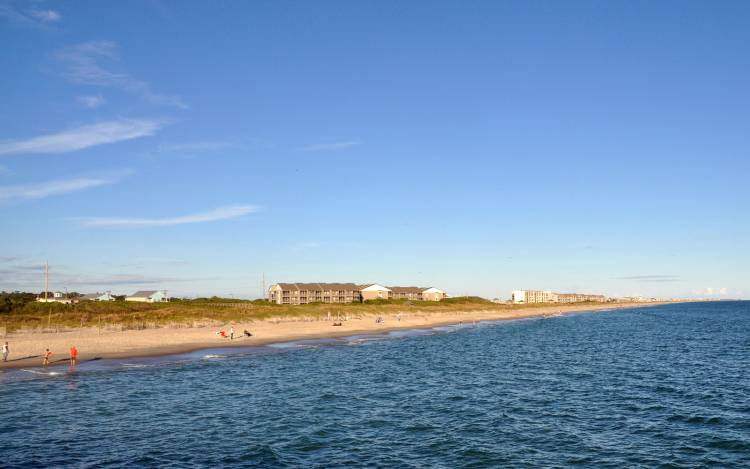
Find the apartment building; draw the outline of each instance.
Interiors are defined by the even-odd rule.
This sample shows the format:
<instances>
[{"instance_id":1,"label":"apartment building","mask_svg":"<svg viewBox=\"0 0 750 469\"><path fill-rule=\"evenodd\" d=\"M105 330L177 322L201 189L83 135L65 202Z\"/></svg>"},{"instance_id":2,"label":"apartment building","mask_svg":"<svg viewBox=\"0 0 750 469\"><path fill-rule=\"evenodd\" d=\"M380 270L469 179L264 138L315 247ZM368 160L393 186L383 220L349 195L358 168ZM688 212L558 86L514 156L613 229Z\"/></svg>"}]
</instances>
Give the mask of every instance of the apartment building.
<instances>
[{"instance_id":1,"label":"apartment building","mask_svg":"<svg viewBox=\"0 0 750 469\"><path fill-rule=\"evenodd\" d=\"M268 297L270 302L278 304L304 304L317 302L328 303L350 303L381 299L385 300L398 299L404 299L422 301L440 301L448 296L445 292L433 287L426 288L420 287L388 287L378 284L369 284L359 285L352 283L276 283L269 288Z\"/></svg>"},{"instance_id":2,"label":"apartment building","mask_svg":"<svg viewBox=\"0 0 750 469\"><path fill-rule=\"evenodd\" d=\"M571 293L558 293L550 291L522 290L512 292L511 298L513 303L520 304L543 303L572 303L593 301L594 302L606 302L607 298L603 295L598 295Z\"/></svg>"},{"instance_id":3,"label":"apartment building","mask_svg":"<svg viewBox=\"0 0 750 469\"><path fill-rule=\"evenodd\" d=\"M394 286L389 288L391 292L390 298L394 299L417 300L422 301L422 293L426 288L414 287L406 287Z\"/></svg>"},{"instance_id":4,"label":"apartment building","mask_svg":"<svg viewBox=\"0 0 750 469\"><path fill-rule=\"evenodd\" d=\"M550 291L526 290L520 290L518 291L513 291L511 297L513 303L521 304L540 303L553 303L557 302L557 294Z\"/></svg>"},{"instance_id":5,"label":"apartment building","mask_svg":"<svg viewBox=\"0 0 750 469\"><path fill-rule=\"evenodd\" d=\"M361 286L351 283L278 283L270 287L269 292L269 301L273 303L282 304L304 304L317 302L328 303L349 303L362 301Z\"/></svg>"},{"instance_id":6,"label":"apartment building","mask_svg":"<svg viewBox=\"0 0 750 469\"><path fill-rule=\"evenodd\" d=\"M603 295L579 294L577 293L557 293L558 300L556 302L561 303L591 302L607 302L607 298Z\"/></svg>"}]
</instances>

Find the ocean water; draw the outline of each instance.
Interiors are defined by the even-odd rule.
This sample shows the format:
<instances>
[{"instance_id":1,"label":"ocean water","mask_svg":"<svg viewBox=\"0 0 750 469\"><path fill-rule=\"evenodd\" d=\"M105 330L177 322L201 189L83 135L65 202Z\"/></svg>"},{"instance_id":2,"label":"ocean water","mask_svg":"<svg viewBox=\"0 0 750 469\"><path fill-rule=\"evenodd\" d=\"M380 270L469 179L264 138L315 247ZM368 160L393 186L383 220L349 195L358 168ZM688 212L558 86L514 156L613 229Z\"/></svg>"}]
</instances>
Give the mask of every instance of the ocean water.
<instances>
[{"instance_id":1,"label":"ocean water","mask_svg":"<svg viewBox=\"0 0 750 469\"><path fill-rule=\"evenodd\" d=\"M218 349L155 359L95 361L81 364L73 374L60 366L57 375L38 374L39 369L10 371L0 375L0 466L5 467L472 467L750 467L750 302L718 302L674 305L538 319L497 322L318 341L307 341L244 349Z\"/></svg>"}]
</instances>

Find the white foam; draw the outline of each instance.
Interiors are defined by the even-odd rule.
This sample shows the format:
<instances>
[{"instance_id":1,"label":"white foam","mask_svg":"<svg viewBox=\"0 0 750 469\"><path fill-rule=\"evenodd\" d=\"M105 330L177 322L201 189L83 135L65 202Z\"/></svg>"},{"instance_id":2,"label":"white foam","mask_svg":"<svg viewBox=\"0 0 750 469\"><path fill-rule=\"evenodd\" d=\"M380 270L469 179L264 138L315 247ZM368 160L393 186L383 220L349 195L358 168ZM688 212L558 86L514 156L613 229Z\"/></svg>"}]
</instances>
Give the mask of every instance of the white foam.
<instances>
[{"instance_id":1,"label":"white foam","mask_svg":"<svg viewBox=\"0 0 750 469\"><path fill-rule=\"evenodd\" d=\"M52 371L48 372L44 371L25 369L21 369L21 371L23 371L35 374L50 376L56 376L61 374L60 372L56 372Z\"/></svg>"}]
</instances>

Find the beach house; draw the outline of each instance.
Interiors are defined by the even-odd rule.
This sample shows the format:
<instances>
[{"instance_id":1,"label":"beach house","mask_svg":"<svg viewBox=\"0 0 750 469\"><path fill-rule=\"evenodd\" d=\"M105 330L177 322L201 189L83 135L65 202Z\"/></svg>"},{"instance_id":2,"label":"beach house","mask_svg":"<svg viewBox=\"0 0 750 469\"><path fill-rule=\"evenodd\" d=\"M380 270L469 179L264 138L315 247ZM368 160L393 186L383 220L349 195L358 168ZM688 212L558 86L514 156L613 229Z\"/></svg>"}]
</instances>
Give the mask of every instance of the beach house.
<instances>
[{"instance_id":1,"label":"beach house","mask_svg":"<svg viewBox=\"0 0 750 469\"><path fill-rule=\"evenodd\" d=\"M86 300L91 301L115 301L115 297L108 291L104 293L96 293L86 294L80 297L81 302L82 301Z\"/></svg>"},{"instance_id":2,"label":"beach house","mask_svg":"<svg viewBox=\"0 0 750 469\"><path fill-rule=\"evenodd\" d=\"M367 285L361 286L361 297L362 301L368 300L385 299L390 299L392 296L392 291L391 289L378 284L371 284Z\"/></svg>"},{"instance_id":3,"label":"beach house","mask_svg":"<svg viewBox=\"0 0 750 469\"><path fill-rule=\"evenodd\" d=\"M138 291L131 295L126 297L124 301L138 302L157 303L164 302L168 302L168 299L166 290L157 290L155 291Z\"/></svg>"},{"instance_id":4,"label":"beach house","mask_svg":"<svg viewBox=\"0 0 750 469\"><path fill-rule=\"evenodd\" d=\"M39 302L54 303L72 304L75 301L66 294L62 292L56 291L51 294L46 296L42 294L35 300Z\"/></svg>"},{"instance_id":5,"label":"beach house","mask_svg":"<svg viewBox=\"0 0 750 469\"><path fill-rule=\"evenodd\" d=\"M421 299L424 301L440 301L447 298L447 293L444 291L434 287L430 287L422 291L422 295Z\"/></svg>"}]
</instances>

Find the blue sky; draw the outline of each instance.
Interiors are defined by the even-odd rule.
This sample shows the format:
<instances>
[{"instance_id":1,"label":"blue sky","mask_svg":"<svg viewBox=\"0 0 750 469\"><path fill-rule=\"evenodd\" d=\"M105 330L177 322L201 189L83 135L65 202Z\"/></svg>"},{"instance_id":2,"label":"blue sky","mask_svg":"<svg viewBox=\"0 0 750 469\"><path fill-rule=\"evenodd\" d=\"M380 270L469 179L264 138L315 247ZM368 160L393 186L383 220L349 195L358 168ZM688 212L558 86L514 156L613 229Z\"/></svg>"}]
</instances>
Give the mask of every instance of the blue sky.
<instances>
[{"instance_id":1,"label":"blue sky","mask_svg":"<svg viewBox=\"0 0 750 469\"><path fill-rule=\"evenodd\" d=\"M0 289L41 291L43 260L50 260L51 289L128 293L140 288L164 288L174 295L260 296L262 274L268 281L345 281L441 287L451 293L507 298L513 289L543 289L626 295L750 297L750 181L750 3L741 1L499 2L239 2L51 2L0 2Z\"/></svg>"}]
</instances>

